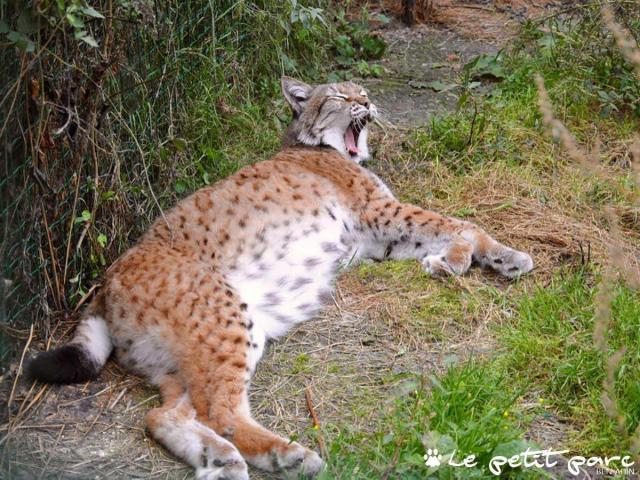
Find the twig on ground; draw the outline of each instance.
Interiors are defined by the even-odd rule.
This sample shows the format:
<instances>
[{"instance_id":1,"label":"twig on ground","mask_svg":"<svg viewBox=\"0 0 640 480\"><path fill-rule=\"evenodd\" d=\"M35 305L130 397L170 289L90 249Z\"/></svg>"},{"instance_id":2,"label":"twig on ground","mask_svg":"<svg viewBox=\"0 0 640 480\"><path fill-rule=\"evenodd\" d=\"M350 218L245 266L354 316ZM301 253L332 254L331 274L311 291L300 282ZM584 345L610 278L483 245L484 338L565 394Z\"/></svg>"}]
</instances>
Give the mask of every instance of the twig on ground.
<instances>
[{"instance_id":1,"label":"twig on ground","mask_svg":"<svg viewBox=\"0 0 640 480\"><path fill-rule=\"evenodd\" d=\"M480 10L492 13L496 13L495 9L477 5L454 4L453 4L449 5L444 6L444 8L458 8L471 9Z\"/></svg>"},{"instance_id":2,"label":"twig on ground","mask_svg":"<svg viewBox=\"0 0 640 480\"><path fill-rule=\"evenodd\" d=\"M316 412L314 408L311 395L311 391L310 387L305 387L305 395L307 407L309 412L312 419L314 430L318 431L317 432L317 440L320 451L322 455L325 459L328 458L328 454L322 433L320 429L320 422Z\"/></svg>"},{"instance_id":3,"label":"twig on ground","mask_svg":"<svg viewBox=\"0 0 640 480\"><path fill-rule=\"evenodd\" d=\"M34 325L32 324L30 328L30 333L22 353L19 364L16 371L16 375L12 387L8 402L7 403L7 412L8 418L11 418L11 407L15 394L17 384L22 372L22 368L27 351L33 339L34 333Z\"/></svg>"},{"instance_id":4,"label":"twig on ground","mask_svg":"<svg viewBox=\"0 0 640 480\"><path fill-rule=\"evenodd\" d=\"M76 313L80 308L87 300L87 299L91 297L94 291L102 285L101 283L98 283L91 286L91 287L79 301L73 310L73 313Z\"/></svg>"}]
</instances>

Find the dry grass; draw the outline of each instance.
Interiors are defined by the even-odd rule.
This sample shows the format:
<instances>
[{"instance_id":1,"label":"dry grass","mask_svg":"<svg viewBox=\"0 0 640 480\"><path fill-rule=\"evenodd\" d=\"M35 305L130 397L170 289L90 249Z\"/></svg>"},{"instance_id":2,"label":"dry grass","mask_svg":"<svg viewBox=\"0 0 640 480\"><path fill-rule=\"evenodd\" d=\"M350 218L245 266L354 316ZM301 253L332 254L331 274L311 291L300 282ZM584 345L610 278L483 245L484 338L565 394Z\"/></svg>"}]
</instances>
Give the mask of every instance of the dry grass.
<instances>
[{"instance_id":1,"label":"dry grass","mask_svg":"<svg viewBox=\"0 0 640 480\"><path fill-rule=\"evenodd\" d=\"M589 172L581 171L571 164L558 166L553 174L542 174L533 168L523 167L515 171L501 165L487 165L461 176L455 174L443 165L431 165L426 175L423 166L403 156L401 142L394 133L382 137L380 174L389 179L396 191L407 200L425 207L452 215L461 214L464 218L477 223L501 241L532 254L536 262L535 277L542 280L550 278L559 266L568 262L605 264L613 236L609 230L606 209L576 201L576 190L587 191L599 180ZM624 213L621 228L627 240L623 246L626 264L635 269L640 265L640 236L634 208L621 206L617 209ZM602 167L601 178L612 181L621 173L620 169Z\"/></svg>"}]
</instances>

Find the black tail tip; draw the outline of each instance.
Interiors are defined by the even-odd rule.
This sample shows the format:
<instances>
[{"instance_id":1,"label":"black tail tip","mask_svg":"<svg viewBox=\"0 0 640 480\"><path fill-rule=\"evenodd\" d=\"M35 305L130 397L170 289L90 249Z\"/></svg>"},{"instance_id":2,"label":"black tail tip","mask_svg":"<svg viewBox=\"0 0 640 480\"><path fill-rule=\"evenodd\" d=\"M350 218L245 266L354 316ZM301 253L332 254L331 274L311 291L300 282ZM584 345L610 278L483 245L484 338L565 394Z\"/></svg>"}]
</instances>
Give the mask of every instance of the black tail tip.
<instances>
[{"instance_id":1,"label":"black tail tip","mask_svg":"<svg viewBox=\"0 0 640 480\"><path fill-rule=\"evenodd\" d=\"M37 380L45 383L58 384L66 384L81 383L96 378L99 372L99 368L94 361L90 358L85 350L79 345L70 344L55 349L40 353L27 364L25 371L26 377L31 380Z\"/></svg>"}]
</instances>

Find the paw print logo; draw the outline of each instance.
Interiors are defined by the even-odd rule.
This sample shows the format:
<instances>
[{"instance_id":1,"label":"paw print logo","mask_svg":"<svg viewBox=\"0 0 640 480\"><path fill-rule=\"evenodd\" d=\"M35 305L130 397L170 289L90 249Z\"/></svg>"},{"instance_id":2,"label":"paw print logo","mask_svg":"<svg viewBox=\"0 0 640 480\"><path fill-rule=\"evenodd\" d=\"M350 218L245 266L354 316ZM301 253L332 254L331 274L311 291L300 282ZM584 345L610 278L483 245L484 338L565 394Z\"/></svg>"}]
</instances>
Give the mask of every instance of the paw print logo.
<instances>
[{"instance_id":1,"label":"paw print logo","mask_svg":"<svg viewBox=\"0 0 640 480\"><path fill-rule=\"evenodd\" d=\"M435 447L434 449L427 449L427 453L423 457L425 461L426 466L431 468L440 466L442 458L442 456L439 452Z\"/></svg>"}]
</instances>

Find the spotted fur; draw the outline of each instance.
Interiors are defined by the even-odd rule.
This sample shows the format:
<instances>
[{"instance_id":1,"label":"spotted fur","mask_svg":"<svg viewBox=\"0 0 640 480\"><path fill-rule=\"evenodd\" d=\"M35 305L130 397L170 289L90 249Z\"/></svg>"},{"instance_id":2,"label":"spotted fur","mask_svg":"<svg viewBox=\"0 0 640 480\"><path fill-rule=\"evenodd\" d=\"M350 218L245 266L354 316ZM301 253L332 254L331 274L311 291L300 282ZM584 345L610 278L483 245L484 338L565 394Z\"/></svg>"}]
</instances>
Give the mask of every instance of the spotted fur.
<instances>
[{"instance_id":1,"label":"spotted fur","mask_svg":"<svg viewBox=\"0 0 640 480\"><path fill-rule=\"evenodd\" d=\"M340 269L360 259L418 259L432 275L464 274L474 261L512 278L532 269L531 257L500 244L475 224L434 213L397 200L379 178L357 164L368 154L360 143L349 151L346 129L356 126L360 135L376 111L361 87L350 82L312 87L290 79L283 79L283 90L295 113L281 152L270 160L245 167L230 178L195 192L157 220L136 246L127 251L107 270L103 284L80 326L72 345L82 347L93 365L103 365L112 347L120 364L142 374L160 387L164 404L147 415L148 430L162 444L195 468L198 479L248 479L246 461L260 468L296 478L301 473L312 477L322 469L323 461L316 453L264 429L250 417L247 389L267 340L279 337L296 324L311 318L332 297L333 283Z\"/></svg>"}]
</instances>

